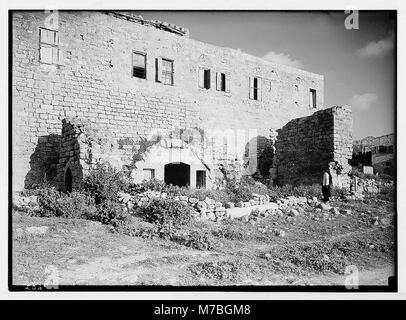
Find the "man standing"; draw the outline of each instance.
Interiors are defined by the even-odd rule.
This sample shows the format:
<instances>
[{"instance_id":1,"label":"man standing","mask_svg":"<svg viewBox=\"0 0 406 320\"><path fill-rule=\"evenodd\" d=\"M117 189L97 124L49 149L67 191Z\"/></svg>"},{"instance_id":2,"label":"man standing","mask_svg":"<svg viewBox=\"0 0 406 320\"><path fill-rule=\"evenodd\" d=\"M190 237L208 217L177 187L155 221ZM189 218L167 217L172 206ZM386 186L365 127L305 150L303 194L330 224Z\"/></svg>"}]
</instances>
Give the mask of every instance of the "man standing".
<instances>
[{"instance_id":1,"label":"man standing","mask_svg":"<svg viewBox=\"0 0 406 320\"><path fill-rule=\"evenodd\" d=\"M323 202L328 202L331 194L330 193L330 176L327 170L324 170L323 174L322 185Z\"/></svg>"}]
</instances>

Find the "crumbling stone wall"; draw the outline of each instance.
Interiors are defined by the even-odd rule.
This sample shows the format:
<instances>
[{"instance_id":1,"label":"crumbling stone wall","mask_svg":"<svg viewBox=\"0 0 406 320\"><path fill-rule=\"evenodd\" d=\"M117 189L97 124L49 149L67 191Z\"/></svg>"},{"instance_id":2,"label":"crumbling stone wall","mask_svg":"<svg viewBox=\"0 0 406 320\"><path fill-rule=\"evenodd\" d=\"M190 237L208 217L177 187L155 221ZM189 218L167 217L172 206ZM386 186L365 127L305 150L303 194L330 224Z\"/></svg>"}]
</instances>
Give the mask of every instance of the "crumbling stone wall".
<instances>
[{"instance_id":1,"label":"crumbling stone wall","mask_svg":"<svg viewBox=\"0 0 406 320\"><path fill-rule=\"evenodd\" d=\"M57 166L57 175L55 179L55 183L61 190L66 191L67 185L66 178L68 169L72 177L72 189L79 188L83 177L96 162L103 162L107 161L115 167L120 169L124 169L123 155L124 151L120 150L116 140L111 133L89 122L88 120L74 117L62 120L62 133L60 141L60 147L59 162Z\"/></svg>"},{"instance_id":2,"label":"crumbling stone wall","mask_svg":"<svg viewBox=\"0 0 406 320\"><path fill-rule=\"evenodd\" d=\"M310 184L317 183L321 185L323 170L328 169L330 163L335 167L332 173L333 185L349 188L349 179L348 174L352 167L347 163L352 155L352 117L351 108L347 106L340 106L318 111L311 116L294 119L278 130L278 135L276 143L276 156L277 180L279 184Z\"/></svg>"},{"instance_id":3,"label":"crumbling stone wall","mask_svg":"<svg viewBox=\"0 0 406 320\"><path fill-rule=\"evenodd\" d=\"M12 13L12 82L13 142L12 146L13 160L13 189L22 189L25 179L28 185L36 182L36 175L26 176L31 169L30 158L39 143L38 137L61 133L61 119L76 116L87 120L111 133L128 156L139 143L140 139L148 137L153 129L191 128L243 130L256 129L259 135L267 136L269 128L279 128L294 118L311 114L316 110L323 108L323 76L294 68L265 61L237 50L209 45L154 26L121 19L104 12L60 11L57 26L59 41L59 65L48 65L39 62L39 27L45 27L49 13L42 11L17 11ZM174 60L174 86L156 82L155 61L158 56ZM131 57L133 50L147 53L146 79L131 77ZM262 77L262 99L258 101L249 98L249 78L253 76ZM211 88L207 90L198 87L198 67L211 68ZM216 90L216 72L228 72L230 92ZM309 88L317 89L317 109L309 107Z\"/></svg>"},{"instance_id":4,"label":"crumbling stone wall","mask_svg":"<svg viewBox=\"0 0 406 320\"><path fill-rule=\"evenodd\" d=\"M59 160L61 150L60 146L61 140L61 136L58 134L51 134L38 137L38 142L33 153L31 154L29 163L30 167L28 172L25 177L24 184L25 188L30 188L37 184L48 181L52 181L56 177L57 173L57 167Z\"/></svg>"}]
</instances>

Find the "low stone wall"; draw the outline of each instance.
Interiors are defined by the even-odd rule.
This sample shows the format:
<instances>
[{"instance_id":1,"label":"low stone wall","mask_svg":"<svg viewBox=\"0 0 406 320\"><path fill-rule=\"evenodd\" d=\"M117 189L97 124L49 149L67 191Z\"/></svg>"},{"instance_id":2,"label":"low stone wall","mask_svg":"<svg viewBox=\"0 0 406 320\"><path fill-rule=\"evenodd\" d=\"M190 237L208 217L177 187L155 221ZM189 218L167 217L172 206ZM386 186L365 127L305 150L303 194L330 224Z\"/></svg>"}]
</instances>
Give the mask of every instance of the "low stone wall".
<instances>
[{"instance_id":1,"label":"low stone wall","mask_svg":"<svg viewBox=\"0 0 406 320\"><path fill-rule=\"evenodd\" d=\"M352 155L352 116L350 107L346 106L341 106L322 110L316 112L311 116L294 119L278 130L278 137L276 143L276 153L277 181L279 185L290 184L296 185L317 183L321 184L322 178L323 170L328 169L329 165L333 162L335 169L332 173L333 185L341 187L349 188L349 180L348 173L352 170L348 162Z\"/></svg>"}]
</instances>

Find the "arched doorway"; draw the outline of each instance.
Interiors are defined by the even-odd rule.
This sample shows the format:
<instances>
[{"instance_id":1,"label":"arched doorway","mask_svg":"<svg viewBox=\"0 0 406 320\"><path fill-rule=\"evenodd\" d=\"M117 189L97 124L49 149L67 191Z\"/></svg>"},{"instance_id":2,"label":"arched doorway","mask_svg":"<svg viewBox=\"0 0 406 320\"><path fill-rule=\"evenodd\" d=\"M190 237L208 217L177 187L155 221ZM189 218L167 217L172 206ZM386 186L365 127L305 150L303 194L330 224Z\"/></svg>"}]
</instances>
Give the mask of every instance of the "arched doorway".
<instances>
[{"instance_id":1,"label":"arched doorway","mask_svg":"<svg viewBox=\"0 0 406 320\"><path fill-rule=\"evenodd\" d=\"M66 192L72 192L72 175L71 170L72 169L68 168L65 173L65 188Z\"/></svg>"},{"instance_id":2,"label":"arched doorway","mask_svg":"<svg viewBox=\"0 0 406 320\"><path fill-rule=\"evenodd\" d=\"M179 163L170 163L165 165L164 170L164 182L167 184L171 184L173 185L182 187L183 186L189 186L190 184L190 165L181 162Z\"/></svg>"}]
</instances>

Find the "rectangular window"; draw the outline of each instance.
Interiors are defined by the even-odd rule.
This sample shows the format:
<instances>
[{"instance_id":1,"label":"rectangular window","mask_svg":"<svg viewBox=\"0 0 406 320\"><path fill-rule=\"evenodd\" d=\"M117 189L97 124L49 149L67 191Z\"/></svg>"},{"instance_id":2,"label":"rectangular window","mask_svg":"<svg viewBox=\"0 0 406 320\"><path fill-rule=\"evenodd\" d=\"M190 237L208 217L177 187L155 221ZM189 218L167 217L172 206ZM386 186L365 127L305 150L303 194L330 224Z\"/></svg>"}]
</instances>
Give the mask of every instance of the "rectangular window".
<instances>
[{"instance_id":1,"label":"rectangular window","mask_svg":"<svg viewBox=\"0 0 406 320\"><path fill-rule=\"evenodd\" d=\"M314 89L310 89L309 92L309 107L312 108L317 108L316 94L316 90Z\"/></svg>"},{"instance_id":2,"label":"rectangular window","mask_svg":"<svg viewBox=\"0 0 406 320\"><path fill-rule=\"evenodd\" d=\"M197 170L196 173L196 187L199 188L206 188L206 171L202 170Z\"/></svg>"},{"instance_id":3,"label":"rectangular window","mask_svg":"<svg viewBox=\"0 0 406 320\"><path fill-rule=\"evenodd\" d=\"M162 59L162 83L170 85L173 85L173 61L165 59Z\"/></svg>"},{"instance_id":4,"label":"rectangular window","mask_svg":"<svg viewBox=\"0 0 406 320\"><path fill-rule=\"evenodd\" d=\"M58 32L53 30L49 30L44 28L39 28L40 34L39 33L40 42L40 47L39 62L47 64L58 64L59 60L59 43Z\"/></svg>"},{"instance_id":5,"label":"rectangular window","mask_svg":"<svg viewBox=\"0 0 406 320\"><path fill-rule=\"evenodd\" d=\"M144 53L133 51L132 60L132 76L135 77L146 79L146 54Z\"/></svg>"},{"instance_id":6,"label":"rectangular window","mask_svg":"<svg viewBox=\"0 0 406 320\"><path fill-rule=\"evenodd\" d=\"M206 89L210 89L211 78L210 75L210 71L211 70L207 69L205 70L204 71L204 88Z\"/></svg>"},{"instance_id":7,"label":"rectangular window","mask_svg":"<svg viewBox=\"0 0 406 320\"><path fill-rule=\"evenodd\" d=\"M229 73L225 73L217 72L216 75L216 87L217 91L230 92L230 75Z\"/></svg>"},{"instance_id":8,"label":"rectangular window","mask_svg":"<svg viewBox=\"0 0 406 320\"><path fill-rule=\"evenodd\" d=\"M253 100L262 100L261 79L262 78L256 77L250 77L249 80L249 98Z\"/></svg>"},{"instance_id":9,"label":"rectangular window","mask_svg":"<svg viewBox=\"0 0 406 320\"><path fill-rule=\"evenodd\" d=\"M173 75L174 71L173 66L173 60L165 59L160 57L156 59L156 81L168 85L173 85L174 81L173 80Z\"/></svg>"},{"instance_id":10,"label":"rectangular window","mask_svg":"<svg viewBox=\"0 0 406 320\"><path fill-rule=\"evenodd\" d=\"M390 146L388 146L387 149L387 153L394 153L394 146L392 145Z\"/></svg>"},{"instance_id":11,"label":"rectangular window","mask_svg":"<svg viewBox=\"0 0 406 320\"><path fill-rule=\"evenodd\" d=\"M210 89L211 85L211 69L199 68L199 87L202 88L206 89Z\"/></svg>"},{"instance_id":12,"label":"rectangular window","mask_svg":"<svg viewBox=\"0 0 406 320\"><path fill-rule=\"evenodd\" d=\"M155 170L153 169L143 169L143 180L150 180L155 178Z\"/></svg>"},{"instance_id":13,"label":"rectangular window","mask_svg":"<svg viewBox=\"0 0 406 320\"><path fill-rule=\"evenodd\" d=\"M386 153L386 147L384 146L379 146L379 153Z\"/></svg>"},{"instance_id":14,"label":"rectangular window","mask_svg":"<svg viewBox=\"0 0 406 320\"><path fill-rule=\"evenodd\" d=\"M221 73L221 91L225 92L226 90L226 75L225 73Z\"/></svg>"}]
</instances>

